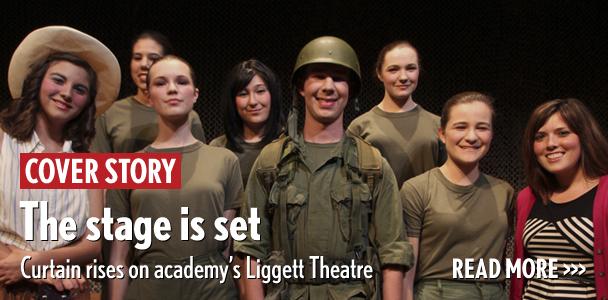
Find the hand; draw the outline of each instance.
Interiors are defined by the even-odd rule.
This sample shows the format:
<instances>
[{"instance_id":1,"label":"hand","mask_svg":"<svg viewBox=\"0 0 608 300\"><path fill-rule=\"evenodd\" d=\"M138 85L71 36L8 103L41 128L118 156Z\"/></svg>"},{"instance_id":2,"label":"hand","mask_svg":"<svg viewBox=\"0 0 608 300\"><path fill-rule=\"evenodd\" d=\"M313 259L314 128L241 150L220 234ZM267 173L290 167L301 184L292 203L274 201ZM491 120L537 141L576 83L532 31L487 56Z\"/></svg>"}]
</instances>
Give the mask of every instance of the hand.
<instances>
[{"instance_id":1,"label":"hand","mask_svg":"<svg viewBox=\"0 0 608 300\"><path fill-rule=\"evenodd\" d=\"M10 252L6 257L0 260L0 284L6 285L15 283L23 279L22 273L20 268L23 257L28 256L34 256L35 252L23 250L11 245L6 246Z\"/></svg>"}]
</instances>

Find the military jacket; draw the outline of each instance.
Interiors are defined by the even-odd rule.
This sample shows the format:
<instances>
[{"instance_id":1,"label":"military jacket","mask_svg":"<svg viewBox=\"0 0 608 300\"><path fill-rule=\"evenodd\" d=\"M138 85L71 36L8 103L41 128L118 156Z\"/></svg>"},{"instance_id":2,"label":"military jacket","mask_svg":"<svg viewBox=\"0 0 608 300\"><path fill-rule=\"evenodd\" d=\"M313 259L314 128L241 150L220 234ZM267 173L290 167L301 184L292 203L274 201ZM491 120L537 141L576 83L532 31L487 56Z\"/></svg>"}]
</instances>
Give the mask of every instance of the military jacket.
<instances>
[{"instance_id":1,"label":"military jacket","mask_svg":"<svg viewBox=\"0 0 608 300\"><path fill-rule=\"evenodd\" d=\"M306 158L307 148L302 139L287 142L278 164L278 176L269 191L258 174L260 170L260 160L271 147L266 146L254 164L247 186L245 203L241 213L243 217L249 217L250 208L257 208L261 221L259 228L260 240L255 242L249 234L245 240L235 243L235 252L266 260L273 252L280 251L285 254L286 264L292 264L292 259L301 259L305 262L310 262L310 256L323 256L326 262L347 262L352 259L360 259L375 248L380 266L399 265L409 268L412 263L411 245L406 241L397 184L394 176L386 160L382 158L382 168L372 191L367 183L356 175L357 153L353 137L346 136L335 147L323 163L315 169ZM307 282L289 282L289 298L332 299L366 298L365 283L360 281L344 282L321 282L314 284ZM358 245L355 241L365 243Z\"/></svg>"}]
</instances>

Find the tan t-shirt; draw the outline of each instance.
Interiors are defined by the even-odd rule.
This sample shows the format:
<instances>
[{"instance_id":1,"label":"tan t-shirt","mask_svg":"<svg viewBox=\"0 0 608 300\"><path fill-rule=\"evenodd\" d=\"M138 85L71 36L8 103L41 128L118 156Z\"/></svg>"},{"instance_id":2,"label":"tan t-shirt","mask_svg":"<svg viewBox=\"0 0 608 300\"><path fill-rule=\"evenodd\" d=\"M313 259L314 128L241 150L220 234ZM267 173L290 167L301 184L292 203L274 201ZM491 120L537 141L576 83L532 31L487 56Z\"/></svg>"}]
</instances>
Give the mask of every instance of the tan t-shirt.
<instances>
[{"instance_id":1,"label":"tan t-shirt","mask_svg":"<svg viewBox=\"0 0 608 300\"><path fill-rule=\"evenodd\" d=\"M96 119L96 133L91 148L91 152L112 153L130 153L137 152L153 142L158 133L158 126L157 121L158 115L152 107L146 106L137 101L132 95L124 99L118 100L105 112ZM192 132L195 138L205 143L205 136L201 121L198 115L194 110L189 113L189 121L191 122Z\"/></svg>"},{"instance_id":2,"label":"tan t-shirt","mask_svg":"<svg viewBox=\"0 0 608 300\"><path fill-rule=\"evenodd\" d=\"M151 248L141 251L136 249L134 258L143 263L148 263L156 260L175 259L183 259L191 256L204 255L219 251L225 247L223 243L215 240L216 231L214 225L215 219L222 216L225 210L239 208L241 204L242 185L239 165L236 156L227 149L212 147L199 142L194 144L178 148L157 149L150 147L146 147L143 152L182 152L181 174L182 178L182 188L175 190L141 189L128 192L121 190L109 190L108 203L112 210L113 218L124 217L150 217L154 220L160 217L166 217L171 223L171 238L167 241L159 241L153 237ZM198 217L204 218L203 228L205 233L203 241L181 241L180 221L182 217L180 207L189 207L189 218Z\"/></svg>"},{"instance_id":3,"label":"tan t-shirt","mask_svg":"<svg viewBox=\"0 0 608 300\"><path fill-rule=\"evenodd\" d=\"M360 137L380 150L393 170L399 187L408 179L423 173L428 170L441 165L445 160L446 156L437 134L440 126L440 121L439 117L425 110L419 105L412 110L407 112L391 113L383 111L377 106L353 120L348 129L352 134Z\"/></svg>"},{"instance_id":4,"label":"tan t-shirt","mask_svg":"<svg viewBox=\"0 0 608 300\"><path fill-rule=\"evenodd\" d=\"M467 186L456 185L448 180L437 167L405 182L400 192L403 203L404 215L408 237L419 237L418 262L416 272L416 280L425 279L453 279L452 266L454 258L485 259L486 267L489 258L503 259L514 202L514 189L506 182L482 173L473 185ZM504 279L504 272L499 280Z\"/></svg>"},{"instance_id":5,"label":"tan t-shirt","mask_svg":"<svg viewBox=\"0 0 608 300\"><path fill-rule=\"evenodd\" d=\"M242 152L233 152L238 157L244 186L245 187L248 180L251 169L254 163L260 152L264 146L263 142L251 143L247 143L243 141L239 143L243 150ZM227 141L226 137L227 136L223 135L216 138L209 143L210 146L221 147L226 147Z\"/></svg>"}]
</instances>

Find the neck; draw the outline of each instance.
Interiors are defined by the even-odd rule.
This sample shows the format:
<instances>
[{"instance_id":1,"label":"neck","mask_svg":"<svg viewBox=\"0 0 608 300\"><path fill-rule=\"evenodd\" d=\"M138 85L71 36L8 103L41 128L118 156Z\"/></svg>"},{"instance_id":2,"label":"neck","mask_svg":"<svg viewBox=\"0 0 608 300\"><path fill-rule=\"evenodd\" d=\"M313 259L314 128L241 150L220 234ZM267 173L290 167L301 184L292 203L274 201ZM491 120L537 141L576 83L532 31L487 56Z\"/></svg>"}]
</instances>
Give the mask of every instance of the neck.
<instances>
[{"instance_id":1,"label":"neck","mask_svg":"<svg viewBox=\"0 0 608 300\"><path fill-rule=\"evenodd\" d=\"M473 184L478 178L480 174L479 167L477 163L471 166L461 166L457 164L448 158L445 164L440 167L440 170L445 177L451 182L455 184L465 186Z\"/></svg>"},{"instance_id":2,"label":"neck","mask_svg":"<svg viewBox=\"0 0 608 300\"><path fill-rule=\"evenodd\" d=\"M384 97L378 106L382 110L386 112L405 112L413 110L417 105L413 100L411 95L407 98L401 99L397 99L390 97L386 91Z\"/></svg>"},{"instance_id":3,"label":"neck","mask_svg":"<svg viewBox=\"0 0 608 300\"><path fill-rule=\"evenodd\" d=\"M560 187L561 190L566 190L576 185L582 184L586 184L588 180L587 179L584 175L583 171L581 167L580 166L577 170L566 174L555 175Z\"/></svg>"},{"instance_id":4,"label":"neck","mask_svg":"<svg viewBox=\"0 0 608 300\"><path fill-rule=\"evenodd\" d=\"M136 95L134 97L138 102L146 106L151 106L151 104L148 98L146 90L138 88L137 91Z\"/></svg>"},{"instance_id":5,"label":"neck","mask_svg":"<svg viewBox=\"0 0 608 300\"><path fill-rule=\"evenodd\" d=\"M258 142L262 140L264 136L263 134L264 132L264 126L252 126L244 125L243 128L243 139L245 142L252 143Z\"/></svg>"},{"instance_id":6,"label":"neck","mask_svg":"<svg viewBox=\"0 0 608 300\"><path fill-rule=\"evenodd\" d=\"M174 120L168 120L159 117L158 121L159 131L158 135L152 145L154 148L176 148L192 144L196 142L196 137L195 139L192 133L190 124L187 115L182 118Z\"/></svg>"},{"instance_id":7,"label":"neck","mask_svg":"<svg viewBox=\"0 0 608 300\"><path fill-rule=\"evenodd\" d=\"M35 131L40 141L45 147L45 152L61 152L64 140L63 135L63 130L64 124L59 124L55 123L48 119L44 113L39 113L36 118Z\"/></svg>"},{"instance_id":8,"label":"neck","mask_svg":"<svg viewBox=\"0 0 608 300\"><path fill-rule=\"evenodd\" d=\"M312 120L306 119L303 130L303 135L306 142L321 144L326 144L335 143L339 142L342 138L344 134L344 129L342 123L342 116L340 116L338 120L335 121L330 124L325 124Z\"/></svg>"}]
</instances>

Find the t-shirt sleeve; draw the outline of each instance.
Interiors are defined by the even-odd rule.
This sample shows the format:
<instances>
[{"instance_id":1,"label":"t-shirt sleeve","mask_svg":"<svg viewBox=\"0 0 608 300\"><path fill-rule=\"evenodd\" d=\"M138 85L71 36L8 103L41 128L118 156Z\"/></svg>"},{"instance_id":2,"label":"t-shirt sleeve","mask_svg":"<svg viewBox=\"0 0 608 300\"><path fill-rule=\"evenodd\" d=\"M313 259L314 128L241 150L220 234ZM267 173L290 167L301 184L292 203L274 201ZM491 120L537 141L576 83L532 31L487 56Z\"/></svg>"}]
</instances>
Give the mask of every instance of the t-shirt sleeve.
<instances>
[{"instance_id":1,"label":"t-shirt sleeve","mask_svg":"<svg viewBox=\"0 0 608 300\"><path fill-rule=\"evenodd\" d=\"M231 155L226 159L227 163L226 170L225 193L224 210L235 209L241 207L242 197L243 192L242 179L240 168L238 161L238 159L234 154L230 153Z\"/></svg>"},{"instance_id":2,"label":"t-shirt sleeve","mask_svg":"<svg viewBox=\"0 0 608 300\"><path fill-rule=\"evenodd\" d=\"M403 207L403 217L408 237L420 237L422 226L424 219L425 208L426 206L424 197L420 193L418 188L413 184L412 180L408 180L403 185L400 192L401 200Z\"/></svg>"},{"instance_id":3,"label":"t-shirt sleeve","mask_svg":"<svg viewBox=\"0 0 608 300\"><path fill-rule=\"evenodd\" d=\"M192 111L192 115L191 126L192 133L195 138L206 144L207 143L203 126L199 116L195 111Z\"/></svg>"},{"instance_id":4,"label":"t-shirt sleeve","mask_svg":"<svg viewBox=\"0 0 608 300\"><path fill-rule=\"evenodd\" d=\"M265 211L268 195L263 185L257 176L256 171L259 167L258 161L258 157L251 170L248 181L244 200L240 212L240 216L246 219L251 217L251 209L257 209L257 215L260 220L258 227L259 241L253 238L251 230L247 232L246 238L241 241L234 241L234 252L252 256L256 258L264 259L268 255L271 244L271 216Z\"/></svg>"},{"instance_id":5,"label":"t-shirt sleeve","mask_svg":"<svg viewBox=\"0 0 608 300\"><path fill-rule=\"evenodd\" d=\"M106 120L106 114L104 113L96 119L95 124L95 135L92 144L90 148L91 152L104 153L109 153L113 152L110 139L108 135Z\"/></svg>"},{"instance_id":6,"label":"t-shirt sleeve","mask_svg":"<svg viewBox=\"0 0 608 300\"><path fill-rule=\"evenodd\" d=\"M359 120L359 118L353 120L348 127L347 130L351 135L355 136L360 137L362 132Z\"/></svg>"},{"instance_id":7,"label":"t-shirt sleeve","mask_svg":"<svg viewBox=\"0 0 608 300\"><path fill-rule=\"evenodd\" d=\"M106 198L105 207L109 207L111 210L111 215L113 218L126 217L131 217L130 206L130 190L118 189L110 189L105 192Z\"/></svg>"},{"instance_id":8,"label":"t-shirt sleeve","mask_svg":"<svg viewBox=\"0 0 608 300\"><path fill-rule=\"evenodd\" d=\"M383 163L382 168L383 174L374 192L373 190L375 204L373 205L372 220L375 233L374 239L375 243L378 247L380 262L382 266L391 265L399 265L403 266L407 269L411 268L413 261L412 247L406 240L404 229L402 225L401 204L399 201L398 190L395 176L386 160L382 159Z\"/></svg>"}]
</instances>

